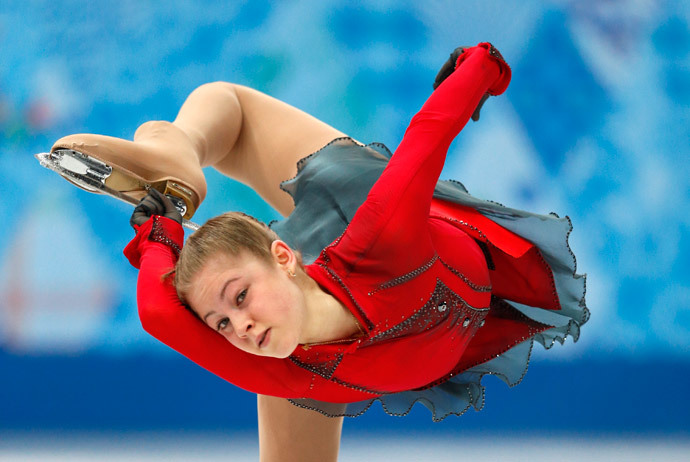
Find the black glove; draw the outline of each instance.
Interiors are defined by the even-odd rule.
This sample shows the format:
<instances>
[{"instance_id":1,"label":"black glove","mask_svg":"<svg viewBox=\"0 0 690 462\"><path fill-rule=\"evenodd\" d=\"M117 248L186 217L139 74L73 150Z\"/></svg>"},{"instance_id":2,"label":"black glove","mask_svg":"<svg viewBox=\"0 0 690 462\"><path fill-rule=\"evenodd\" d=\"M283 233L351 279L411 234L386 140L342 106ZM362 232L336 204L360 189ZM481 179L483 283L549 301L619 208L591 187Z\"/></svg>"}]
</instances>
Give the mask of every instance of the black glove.
<instances>
[{"instance_id":1,"label":"black glove","mask_svg":"<svg viewBox=\"0 0 690 462\"><path fill-rule=\"evenodd\" d=\"M467 47L458 47L451 53L449 58L443 65L437 74L433 86L433 90L437 89L440 84L455 70L455 66L458 59L460 55L464 52Z\"/></svg>"},{"instance_id":2,"label":"black glove","mask_svg":"<svg viewBox=\"0 0 690 462\"><path fill-rule=\"evenodd\" d=\"M445 79L452 74L455 69L456 63L459 57L468 47L461 47L463 46L457 48L451 53L449 58L443 65L437 74L433 85L433 89L436 90ZM490 95L488 93L483 96L471 117L474 122L478 121L480 116L480 110Z\"/></svg>"},{"instance_id":3,"label":"black glove","mask_svg":"<svg viewBox=\"0 0 690 462\"><path fill-rule=\"evenodd\" d=\"M151 188L148 193L135 208L130 220L130 225L133 227L142 225L153 215L163 216L182 224L182 217L180 213L166 196L155 189Z\"/></svg>"}]
</instances>

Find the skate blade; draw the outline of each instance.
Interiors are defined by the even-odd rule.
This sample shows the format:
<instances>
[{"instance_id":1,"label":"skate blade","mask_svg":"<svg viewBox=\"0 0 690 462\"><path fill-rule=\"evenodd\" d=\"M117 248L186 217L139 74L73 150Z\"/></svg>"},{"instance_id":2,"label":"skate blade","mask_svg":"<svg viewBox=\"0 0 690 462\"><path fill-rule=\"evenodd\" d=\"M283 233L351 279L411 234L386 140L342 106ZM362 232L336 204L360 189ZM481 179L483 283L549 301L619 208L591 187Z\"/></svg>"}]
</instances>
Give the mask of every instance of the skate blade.
<instances>
[{"instance_id":1,"label":"skate blade","mask_svg":"<svg viewBox=\"0 0 690 462\"><path fill-rule=\"evenodd\" d=\"M173 203L181 215L185 216L188 208L185 200L179 196L191 195L188 189L171 181L164 181L154 184L144 183L122 174L103 162L77 151L65 149L60 149L50 153L39 153L35 155L41 166L57 173L68 181L76 186L89 192L111 196L126 203L136 206L150 188L154 188L165 194ZM199 225L183 218L182 226L192 230L198 229Z\"/></svg>"}]
</instances>

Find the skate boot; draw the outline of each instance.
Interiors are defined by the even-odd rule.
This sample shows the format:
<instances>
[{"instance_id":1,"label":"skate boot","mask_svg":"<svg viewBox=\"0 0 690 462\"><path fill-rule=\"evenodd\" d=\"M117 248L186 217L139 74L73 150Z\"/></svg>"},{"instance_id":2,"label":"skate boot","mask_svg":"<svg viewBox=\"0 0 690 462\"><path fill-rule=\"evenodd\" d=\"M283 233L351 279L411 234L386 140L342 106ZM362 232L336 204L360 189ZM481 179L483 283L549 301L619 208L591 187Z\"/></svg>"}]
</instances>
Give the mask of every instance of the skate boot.
<instances>
[{"instance_id":1,"label":"skate boot","mask_svg":"<svg viewBox=\"0 0 690 462\"><path fill-rule=\"evenodd\" d=\"M55 143L50 152L35 155L43 166L56 172L77 186L88 191L112 196L134 205L147 194L148 189L153 188L168 196L185 219L184 225L191 228L196 227L186 220L191 218L206 195L206 184L196 151L185 133L169 122L153 121L140 126L134 136L134 142L113 137L89 134L72 135L62 138Z\"/></svg>"}]
</instances>

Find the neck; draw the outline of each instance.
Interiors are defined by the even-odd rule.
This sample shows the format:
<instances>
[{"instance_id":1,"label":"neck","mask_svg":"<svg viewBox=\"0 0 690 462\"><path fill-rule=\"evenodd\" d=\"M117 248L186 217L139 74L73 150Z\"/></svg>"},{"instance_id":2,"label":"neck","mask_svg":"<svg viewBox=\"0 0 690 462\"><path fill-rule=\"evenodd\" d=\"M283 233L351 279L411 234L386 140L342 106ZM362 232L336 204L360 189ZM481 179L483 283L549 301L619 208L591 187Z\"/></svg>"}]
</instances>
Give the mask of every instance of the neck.
<instances>
[{"instance_id":1,"label":"neck","mask_svg":"<svg viewBox=\"0 0 690 462\"><path fill-rule=\"evenodd\" d=\"M305 297L306 311L305 327L299 343L308 344L349 339L362 332L359 324L348 308L332 295L324 290L310 277L306 273L300 272L298 281Z\"/></svg>"}]
</instances>

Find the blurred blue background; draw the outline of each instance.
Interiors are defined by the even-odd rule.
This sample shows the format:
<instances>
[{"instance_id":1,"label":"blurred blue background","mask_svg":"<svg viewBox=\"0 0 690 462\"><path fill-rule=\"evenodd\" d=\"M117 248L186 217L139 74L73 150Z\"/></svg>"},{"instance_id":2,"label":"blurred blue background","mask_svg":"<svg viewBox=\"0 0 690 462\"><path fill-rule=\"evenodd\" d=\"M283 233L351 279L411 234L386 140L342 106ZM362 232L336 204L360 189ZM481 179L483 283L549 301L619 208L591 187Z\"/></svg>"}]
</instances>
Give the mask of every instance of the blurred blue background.
<instances>
[{"instance_id":1,"label":"blurred blue background","mask_svg":"<svg viewBox=\"0 0 690 462\"><path fill-rule=\"evenodd\" d=\"M513 82L505 95L488 101L479 123L469 124L451 148L443 177L461 180L474 195L535 212L569 214L576 226L570 238L581 272L588 273L587 301L593 315L578 343L534 353L526 379L514 390L488 376L486 409L434 425L427 410L418 406L406 419L387 417L377 405L362 418L346 420L346 433L536 434L690 435L690 240L690 3L653 0L454 1L450 0L353 2L320 0L200 2L74 1L3 1L0 7L0 302L0 435L62 431L255 431L255 398L211 375L147 336L139 326L135 301L136 272L120 253L133 234L127 222L132 208L115 200L83 192L38 165L32 154L47 151L58 137L82 131L130 138L139 124L152 119L172 120L187 94L203 82L223 80L249 85L295 105L363 142L381 141L394 150L411 118L430 92L435 73L455 46L491 40L513 67ZM227 210L243 210L267 221L278 216L248 189L208 169L209 195L194 219L199 222Z\"/></svg>"}]
</instances>

